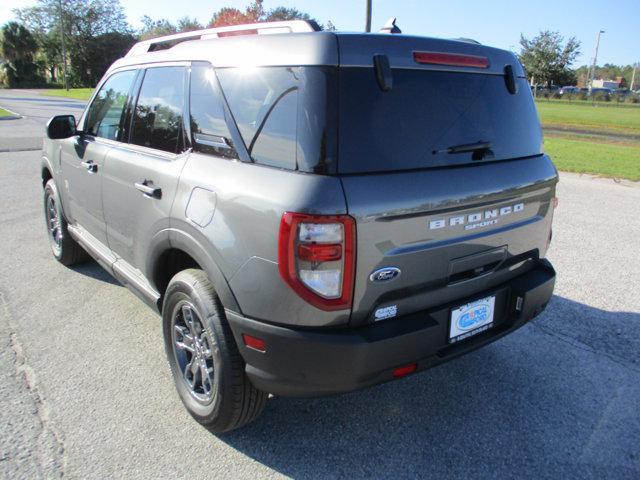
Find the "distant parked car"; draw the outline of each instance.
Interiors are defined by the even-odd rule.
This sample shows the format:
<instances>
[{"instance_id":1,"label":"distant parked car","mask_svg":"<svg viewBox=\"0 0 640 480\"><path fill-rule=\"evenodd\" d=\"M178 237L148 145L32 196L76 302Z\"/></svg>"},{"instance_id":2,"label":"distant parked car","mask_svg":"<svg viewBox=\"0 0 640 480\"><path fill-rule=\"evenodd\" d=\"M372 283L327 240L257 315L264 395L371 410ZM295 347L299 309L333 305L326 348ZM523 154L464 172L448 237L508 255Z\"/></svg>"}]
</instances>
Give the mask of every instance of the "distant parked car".
<instances>
[{"instance_id":1,"label":"distant parked car","mask_svg":"<svg viewBox=\"0 0 640 480\"><path fill-rule=\"evenodd\" d=\"M577 94L581 92L580 88L576 86L564 86L557 92L561 95L570 94Z\"/></svg>"},{"instance_id":2,"label":"distant parked car","mask_svg":"<svg viewBox=\"0 0 640 480\"><path fill-rule=\"evenodd\" d=\"M534 85L536 86L531 86L532 94L537 95L543 95L547 96L555 94L559 92L560 87L556 85L545 86L547 85Z\"/></svg>"},{"instance_id":3,"label":"distant parked car","mask_svg":"<svg viewBox=\"0 0 640 480\"><path fill-rule=\"evenodd\" d=\"M602 98L610 99L611 95L613 94L613 90L609 88L592 88L589 94L592 97L604 97Z\"/></svg>"},{"instance_id":4,"label":"distant parked car","mask_svg":"<svg viewBox=\"0 0 640 480\"><path fill-rule=\"evenodd\" d=\"M626 88L619 88L613 91L614 96L615 95L621 97L625 97L631 94L632 93L630 89Z\"/></svg>"}]
</instances>

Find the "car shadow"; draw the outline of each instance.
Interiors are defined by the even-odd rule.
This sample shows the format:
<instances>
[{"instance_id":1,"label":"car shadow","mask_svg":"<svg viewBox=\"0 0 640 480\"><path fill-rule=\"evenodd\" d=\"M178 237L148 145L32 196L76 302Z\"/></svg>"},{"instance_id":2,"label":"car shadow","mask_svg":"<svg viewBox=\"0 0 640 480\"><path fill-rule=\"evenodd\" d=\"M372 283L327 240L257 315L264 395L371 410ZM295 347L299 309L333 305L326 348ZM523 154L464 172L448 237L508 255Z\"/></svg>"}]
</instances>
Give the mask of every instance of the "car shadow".
<instances>
[{"instance_id":1,"label":"car shadow","mask_svg":"<svg viewBox=\"0 0 640 480\"><path fill-rule=\"evenodd\" d=\"M638 362L640 313L610 312L555 296L543 314L520 330L482 349L420 374L354 393L317 399L270 398L265 415L241 430L218 435L219 439L258 462L290 477L416 477L420 476L573 478L595 474L630 476L640 468L636 442L640 431L640 418L629 409L616 409L614 426L608 424L603 412L608 409L614 392L621 401L640 396L640 366Z\"/></svg>"},{"instance_id":2,"label":"car shadow","mask_svg":"<svg viewBox=\"0 0 640 480\"><path fill-rule=\"evenodd\" d=\"M93 259L86 260L88 261L69 267L75 272L100 281L113 285L122 286L122 284L103 268Z\"/></svg>"}]
</instances>

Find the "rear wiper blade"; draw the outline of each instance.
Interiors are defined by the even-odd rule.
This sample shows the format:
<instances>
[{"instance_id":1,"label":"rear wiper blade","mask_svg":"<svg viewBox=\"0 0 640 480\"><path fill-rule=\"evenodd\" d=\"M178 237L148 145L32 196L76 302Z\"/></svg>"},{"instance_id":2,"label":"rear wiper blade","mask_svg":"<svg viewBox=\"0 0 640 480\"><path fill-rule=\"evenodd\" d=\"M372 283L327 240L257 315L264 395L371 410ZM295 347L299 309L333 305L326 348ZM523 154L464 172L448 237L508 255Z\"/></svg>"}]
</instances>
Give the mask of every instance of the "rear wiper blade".
<instances>
[{"instance_id":1,"label":"rear wiper blade","mask_svg":"<svg viewBox=\"0 0 640 480\"><path fill-rule=\"evenodd\" d=\"M487 152L491 150L491 142L486 142L480 141L475 143L458 145L449 147L445 149L432 151L434 154L441 153L456 154L472 152Z\"/></svg>"}]
</instances>

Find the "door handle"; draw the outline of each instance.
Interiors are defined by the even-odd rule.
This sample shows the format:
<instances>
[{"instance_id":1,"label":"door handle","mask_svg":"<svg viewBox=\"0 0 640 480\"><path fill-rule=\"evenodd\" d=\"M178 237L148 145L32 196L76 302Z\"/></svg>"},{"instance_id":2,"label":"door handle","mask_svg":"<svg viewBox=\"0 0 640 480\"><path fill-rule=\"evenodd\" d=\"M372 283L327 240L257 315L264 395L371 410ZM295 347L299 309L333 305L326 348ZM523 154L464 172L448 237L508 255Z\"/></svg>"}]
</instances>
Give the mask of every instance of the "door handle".
<instances>
[{"instance_id":1,"label":"door handle","mask_svg":"<svg viewBox=\"0 0 640 480\"><path fill-rule=\"evenodd\" d=\"M82 160L81 165L86 168L89 173L96 173L98 169L98 166L91 160L88 161L83 161Z\"/></svg>"},{"instance_id":2,"label":"door handle","mask_svg":"<svg viewBox=\"0 0 640 480\"><path fill-rule=\"evenodd\" d=\"M157 199L161 198L162 193L161 188L155 187L153 186L153 182L148 180L142 180L144 181L134 183L135 188L142 192L145 195L152 198L157 198Z\"/></svg>"}]
</instances>

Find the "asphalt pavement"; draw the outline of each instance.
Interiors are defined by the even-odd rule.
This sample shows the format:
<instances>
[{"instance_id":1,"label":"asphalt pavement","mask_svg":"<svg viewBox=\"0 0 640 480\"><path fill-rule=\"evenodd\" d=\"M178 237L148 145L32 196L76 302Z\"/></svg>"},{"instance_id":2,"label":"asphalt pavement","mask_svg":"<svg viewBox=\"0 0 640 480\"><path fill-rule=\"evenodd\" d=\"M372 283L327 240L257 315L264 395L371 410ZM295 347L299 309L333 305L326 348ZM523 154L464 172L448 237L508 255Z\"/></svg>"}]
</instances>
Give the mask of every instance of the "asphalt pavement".
<instances>
[{"instance_id":1,"label":"asphalt pavement","mask_svg":"<svg viewBox=\"0 0 640 480\"><path fill-rule=\"evenodd\" d=\"M0 106L25 115L25 119L0 121L0 331L0 478L19 478L313 478L412 477L437 478L640 478L640 185L562 173L550 257L558 273L555 296L544 313L522 329L478 351L428 371L364 391L315 400L270 399L263 417L242 430L214 437L186 414L175 392L164 354L160 318L93 262L69 269L56 262L49 251L43 219L38 150L45 121L55 113L81 114L82 102L44 98L32 92L0 91Z\"/></svg>"}]
</instances>

